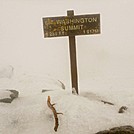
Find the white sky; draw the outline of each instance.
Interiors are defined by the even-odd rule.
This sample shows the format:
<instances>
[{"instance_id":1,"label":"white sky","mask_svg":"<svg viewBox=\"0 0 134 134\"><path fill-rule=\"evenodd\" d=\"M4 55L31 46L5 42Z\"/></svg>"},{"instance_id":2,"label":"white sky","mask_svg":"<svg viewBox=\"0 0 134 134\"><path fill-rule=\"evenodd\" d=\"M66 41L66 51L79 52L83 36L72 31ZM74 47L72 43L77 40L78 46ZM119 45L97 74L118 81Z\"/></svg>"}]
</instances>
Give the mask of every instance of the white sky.
<instances>
[{"instance_id":1,"label":"white sky","mask_svg":"<svg viewBox=\"0 0 134 134\"><path fill-rule=\"evenodd\" d=\"M134 79L134 36L134 1L132 0L90 0L0 0L0 63L10 64L11 65L35 72L40 72L49 74L63 80L68 80L70 77L69 60L68 37L50 38L47 39L43 38L43 34L42 17L48 17L65 16L68 9L75 9L75 14L91 14L100 13L101 17L101 29L102 33L100 35L84 36L77 36L77 50L78 66L79 76L80 80L99 78L115 78Z\"/></svg>"}]
</instances>

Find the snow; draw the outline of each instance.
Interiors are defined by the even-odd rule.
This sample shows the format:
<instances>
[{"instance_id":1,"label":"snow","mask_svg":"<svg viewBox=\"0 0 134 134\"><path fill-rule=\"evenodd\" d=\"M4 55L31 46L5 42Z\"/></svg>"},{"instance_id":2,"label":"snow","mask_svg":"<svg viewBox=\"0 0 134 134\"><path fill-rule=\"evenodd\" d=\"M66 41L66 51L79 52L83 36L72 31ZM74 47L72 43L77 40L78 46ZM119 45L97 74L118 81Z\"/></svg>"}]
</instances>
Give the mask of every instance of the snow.
<instances>
[{"instance_id":1,"label":"snow","mask_svg":"<svg viewBox=\"0 0 134 134\"><path fill-rule=\"evenodd\" d=\"M3 90L4 91L0 90L0 99L6 98L10 98L10 94L11 94L9 91Z\"/></svg>"},{"instance_id":2,"label":"snow","mask_svg":"<svg viewBox=\"0 0 134 134\"><path fill-rule=\"evenodd\" d=\"M2 65L4 66L0 66L0 78L11 78L13 76L14 68L10 65Z\"/></svg>"},{"instance_id":3,"label":"snow","mask_svg":"<svg viewBox=\"0 0 134 134\"><path fill-rule=\"evenodd\" d=\"M7 95L4 91L6 89L15 89L19 91L19 97L10 104L0 103L0 134L39 134L37 133L46 134L55 134L54 127L54 119L52 111L48 108L47 103L47 97L50 96L52 103L56 103L55 107L57 111L63 113L63 115L58 115L59 121L59 125L58 129L56 133L59 134L92 134L102 130L123 125L130 125L134 126L134 113L133 115L134 107L134 89L132 88L127 89L123 88L118 90L111 88L99 88L93 89L89 88L88 89L89 85L83 85L88 88L86 90L82 89L80 95L73 95L70 89L63 90L61 84L57 79L46 76L30 74L21 73L17 72L10 78L0 78L0 96ZM128 108L125 113L119 114L118 111L121 106L127 106ZM103 100L114 103L114 105L105 104L100 100ZM42 93L42 89L51 90Z\"/></svg>"},{"instance_id":4,"label":"snow","mask_svg":"<svg viewBox=\"0 0 134 134\"><path fill-rule=\"evenodd\" d=\"M134 9L134 1L130 0L107 1L105 0L100 1L94 0L56 0L27 0L23 1L13 0L0 0L0 60L0 99L9 97L9 93L7 93L7 89L16 90L20 92L19 97L10 104L0 103L0 134L54 134L54 120L52 112L48 107L46 102L49 95L52 99L52 103L56 103L55 107L58 112L62 112L64 115L58 115L59 119L59 127L57 133L60 134L91 134L98 131L122 125L134 125L134 59L133 61L134 53L134 37L133 39L134 31L134 16L132 12ZM70 74L71 70L70 69L68 37L45 39L44 40L42 18L48 17L65 16L70 9L75 11L75 15L94 14L99 13L101 16L101 34L92 36L77 36L76 39L77 61L78 68L79 88L80 96L72 95L71 90ZM125 106L129 108L124 112L126 113L119 114L118 111L121 106ZM113 105L104 104L101 100L107 101L113 103ZM66 88L64 91L62 88L62 84L60 81L64 83ZM42 94L42 90L51 90L44 92Z\"/></svg>"}]
</instances>

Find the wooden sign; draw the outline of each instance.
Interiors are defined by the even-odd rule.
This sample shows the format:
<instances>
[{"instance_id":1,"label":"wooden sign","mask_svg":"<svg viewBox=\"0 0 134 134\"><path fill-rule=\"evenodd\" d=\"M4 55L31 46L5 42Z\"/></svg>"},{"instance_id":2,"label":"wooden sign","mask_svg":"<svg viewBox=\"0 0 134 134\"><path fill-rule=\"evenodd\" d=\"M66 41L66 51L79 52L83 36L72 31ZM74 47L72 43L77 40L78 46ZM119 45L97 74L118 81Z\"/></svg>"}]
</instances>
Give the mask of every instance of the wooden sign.
<instances>
[{"instance_id":1,"label":"wooden sign","mask_svg":"<svg viewBox=\"0 0 134 134\"><path fill-rule=\"evenodd\" d=\"M77 67L76 46L75 39L75 35L85 35L100 34L100 14L82 15L80 15L74 16L74 12L73 10L69 10L68 12L67 10L67 16L59 17L51 17L43 18L43 22L44 36L45 38L52 37L68 36L69 38L69 44L70 58L71 74L72 84L72 88L74 88L75 89L77 94L78 94L78 84Z\"/></svg>"},{"instance_id":2,"label":"wooden sign","mask_svg":"<svg viewBox=\"0 0 134 134\"><path fill-rule=\"evenodd\" d=\"M90 15L85 15L69 16L57 17L53 17L43 18L44 37L50 37L67 36L83 35L96 34L100 34L100 14L92 14Z\"/></svg>"}]
</instances>

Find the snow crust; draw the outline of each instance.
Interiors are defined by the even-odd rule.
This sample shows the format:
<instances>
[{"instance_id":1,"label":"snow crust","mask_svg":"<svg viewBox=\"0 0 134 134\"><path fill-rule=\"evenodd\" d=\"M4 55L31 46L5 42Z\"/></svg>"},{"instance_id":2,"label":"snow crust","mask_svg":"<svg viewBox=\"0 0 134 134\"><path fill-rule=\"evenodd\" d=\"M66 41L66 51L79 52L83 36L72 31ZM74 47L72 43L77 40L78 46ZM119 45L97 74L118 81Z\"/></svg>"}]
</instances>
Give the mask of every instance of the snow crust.
<instances>
[{"instance_id":1,"label":"snow crust","mask_svg":"<svg viewBox=\"0 0 134 134\"><path fill-rule=\"evenodd\" d=\"M107 129L118 126L125 125L130 125L134 126L134 89L127 89L129 90L123 89L113 90L104 88L96 90L90 89L86 84L87 90L81 90L80 95L72 95L69 89L63 90L60 83L55 79L47 76L29 75L24 73L20 74L19 73L10 78L0 78L0 97L8 95L4 90L9 89L15 89L19 91L19 97L10 104L0 103L0 134L56 134L54 133L61 134L92 134L102 130ZM57 111L63 113L63 115L58 115L59 121L59 125L57 133L54 130L54 118L52 112L47 105L47 97L50 96L52 103L56 103L55 107ZM127 106L128 110L123 114L119 114L118 111L121 106ZM104 104L101 100L109 101L115 104L113 105ZM42 93L42 89L51 90Z\"/></svg>"}]
</instances>

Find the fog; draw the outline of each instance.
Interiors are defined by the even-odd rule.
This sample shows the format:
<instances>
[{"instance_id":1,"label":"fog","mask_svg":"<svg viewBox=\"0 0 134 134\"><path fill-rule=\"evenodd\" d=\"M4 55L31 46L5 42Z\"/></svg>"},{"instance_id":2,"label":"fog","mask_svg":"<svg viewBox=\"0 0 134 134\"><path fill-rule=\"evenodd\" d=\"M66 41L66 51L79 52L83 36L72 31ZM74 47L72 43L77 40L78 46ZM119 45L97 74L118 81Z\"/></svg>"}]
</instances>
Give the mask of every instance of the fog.
<instances>
[{"instance_id":1,"label":"fog","mask_svg":"<svg viewBox=\"0 0 134 134\"><path fill-rule=\"evenodd\" d=\"M76 15L89 14L94 14L99 13L101 20L101 34L97 35L76 36L77 56L79 82L90 80L94 80L98 79L104 80L109 79L114 80L122 85L122 81L116 81L117 79L122 80L129 84L129 88L133 88L134 86L133 82L134 78L134 36L134 17L133 13L134 9L134 0L100 0L102 1L94 0L37 0L0 0L0 64L8 64L13 66L18 69L24 70L28 72L35 72L39 74L45 75L46 74L64 81L69 85L70 81L70 72L69 49L69 45L68 37L44 38L43 31L43 27L42 18L45 17L67 16L67 10L73 9ZM115 82L108 86L114 86ZM128 86L123 83L123 86Z\"/></svg>"}]
</instances>

